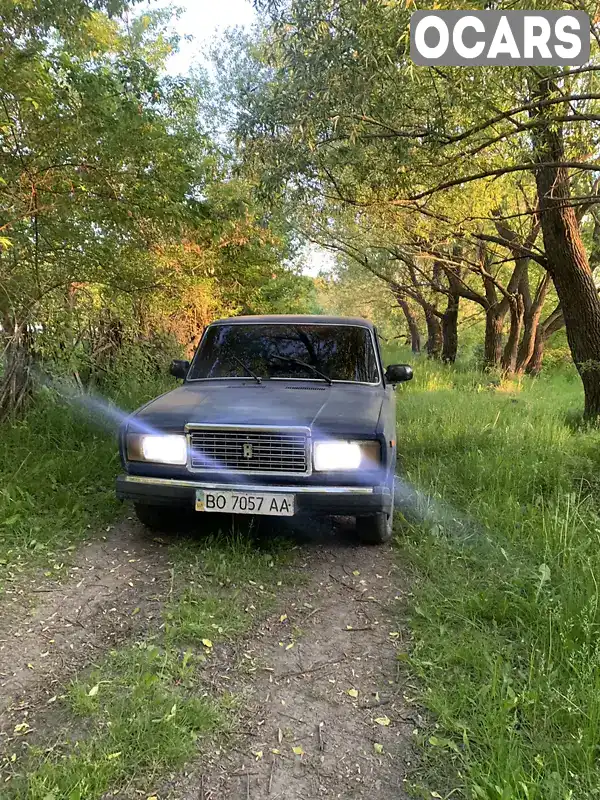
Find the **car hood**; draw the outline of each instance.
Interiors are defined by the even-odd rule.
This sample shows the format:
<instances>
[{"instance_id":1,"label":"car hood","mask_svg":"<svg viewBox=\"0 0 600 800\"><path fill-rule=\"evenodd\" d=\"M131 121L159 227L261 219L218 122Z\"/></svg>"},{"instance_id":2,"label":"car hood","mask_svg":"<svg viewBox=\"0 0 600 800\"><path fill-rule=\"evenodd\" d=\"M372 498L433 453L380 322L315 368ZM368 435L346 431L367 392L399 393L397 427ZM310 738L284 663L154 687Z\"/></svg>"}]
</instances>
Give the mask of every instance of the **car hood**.
<instances>
[{"instance_id":1,"label":"car hood","mask_svg":"<svg viewBox=\"0 0 600 800\"><path fill-rule=\"evenodd\" d=\"M303 426L312 428L314 434L374 435L377 431L385 392L381 386L342 384L327 385L309 381L256 383L242 380L230 382L210 382L188 383L152 401L137 411L129 421L130 426L151 430L182 430L187 423L226 425Z\"/></svg>"}]
</instances>

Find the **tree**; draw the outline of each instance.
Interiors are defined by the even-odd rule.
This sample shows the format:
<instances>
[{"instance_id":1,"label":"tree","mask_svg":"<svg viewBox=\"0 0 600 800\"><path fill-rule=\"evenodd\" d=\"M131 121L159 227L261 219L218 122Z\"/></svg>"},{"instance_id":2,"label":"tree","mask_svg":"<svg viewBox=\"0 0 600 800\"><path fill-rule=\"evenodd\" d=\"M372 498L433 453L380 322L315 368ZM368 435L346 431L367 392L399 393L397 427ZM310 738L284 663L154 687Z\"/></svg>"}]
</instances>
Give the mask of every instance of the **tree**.
<instances>
[{"instance_id":1,"label":"tree","mask_svg":"<svg viewBox=\"0 0 600 800\"><path fill-rule=\"evenodd\" d=\"M2 0L0 86L0 313L3 370L0 374L0 416L21 407L31 388L31 364L33 356L66 371L96 376L125 341L139 342L153 332L176 335L182 346L190 346L213 315L310 303L312 285L284 264L293 255L292 238L283 217L268 212L255 201L248 183L234 175L233 162L204 131L201 117L206 87L198 77L189 80L164 77L163 60L177 42L165 25L171 15L159 12L131 15L125 3L74 0L24 5Z\"/></svg>"},{"instance_id":2,"label":"tree","mask_svg":"<svg viewBox=\"0 0 600 800\"><path fill-rule=\"evenodd\" d=\"M528 194L530 210L524 213L538 215L547 258L537 249L521 253L548 269L563 307L570 346L584 386L586 415L600 415L600 305L575 208L595 202L595 192L591 192L579 175L595 176L593 123L600 119L595 61L583 68L551 71L528 68L417 68L408 60L408 9L397 5L329 0L295 0L284 6L269 5L270 22L262 41L263 80L251 84L244 95L238 129L248 154L270 167L264 179L276 192L289 187L358 209L387 207L437 220L451 236L496 235L498 199ZM493 304L508 305L514 330L524 324L525 311L508 298L520 293L511 291ZM474 196L469 187L478 195L477 206L468 206L460 195ZM512 365L516 339L514 335L506 359ZM511 208L505 210L505 221L515 213Z\"/></svg>"}]
</instances>

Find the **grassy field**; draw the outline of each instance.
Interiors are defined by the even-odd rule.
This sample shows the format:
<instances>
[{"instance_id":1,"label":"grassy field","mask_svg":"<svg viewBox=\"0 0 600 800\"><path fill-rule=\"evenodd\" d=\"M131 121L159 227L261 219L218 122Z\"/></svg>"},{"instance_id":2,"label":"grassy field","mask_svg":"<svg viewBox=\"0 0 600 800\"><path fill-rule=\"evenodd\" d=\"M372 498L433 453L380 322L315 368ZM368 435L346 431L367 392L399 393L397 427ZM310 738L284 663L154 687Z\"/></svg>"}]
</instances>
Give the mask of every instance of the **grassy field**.
<instances>
[{"instance_id":1,"label":"grassy field","mask_svg":"<svg viewBox=\"0 0 600 800\"><path fill-rule=\"evenodd\" d=\"M600 797L600 669L598 577L600 573L600 432L579 426L582 397L577 375L567 368L554 369L535 381L503 382L460 365L449 369L422 359L415 364L415 382L398 390L398 439L403 466L405 526L399 527L399 556L415 577L415 600L411 611L414 645L406 659L421 680L423 702L431 712L432 726L423 740L425 755L415 790L418 796L483 800L585 800ZM211 740L229 730L234 698L201 696L202 666L214 643L245 631L252 620L244 611L250 601L258 614L274 595L278 567L285 563L286 551L259 552L247 539L183 544L172 556L182 587L165 609L160 633L114 652L70 687L62 700L65 724L61 747L51 759L43 750L13 764L12 798L98 797L130 780L147 782L190 758L203 738ZM163 381L113 391L112 401L82 411L42 396L24 421L3 428L0 440L0 585L33 564L59 571L66 550L120 513L111 488L118 466L111 420L119 408L132 408L165 388ZM69 729L88 731L83 738L71 740ZM389 360L412 360L391 354Z\"/></svg>"},{"instance_id":2,"label":"grassy field","mask_svg":"<svg viewBox=\"0 0 600 800\"><path fill-rule=\"evenodd\" d=\"M116 518L122 509L114 494L114 479L119 469L115 432L121 410L132 409L175 384L172 379L157 375L154 379L123 381L111 391L109 397L83 404L80 398L63 399L55 390L45 390L40 393L26 416L12 424L4 423L0 429L0 592L5 581L14 579L22 569L34 564L46 565L49 571L59 570L66 551L84 537L90 526L98 527Z\"/></svg>"},{"instance_id":3,"label":"grassy field","mask_svg":"<svg viewBox=\"0 0 600 800\"><path fill-rule=\"evenodd\" d=\"M437 726L425 739L429 775L422 778L422 797L464 797L482 800L581 800L600 797L600 647L599 643L600 515L600 432L576 426L582 398L578 377L567 369L530 381L503 383L459 367L448 369L423 361L415 364L416 380L398 396L398 435L407 485L407 525L399 537L402 559L411 561L417 583L412 618L415 645L409 659L422 680L424 700Z\"/></svg>"}]
</instances>

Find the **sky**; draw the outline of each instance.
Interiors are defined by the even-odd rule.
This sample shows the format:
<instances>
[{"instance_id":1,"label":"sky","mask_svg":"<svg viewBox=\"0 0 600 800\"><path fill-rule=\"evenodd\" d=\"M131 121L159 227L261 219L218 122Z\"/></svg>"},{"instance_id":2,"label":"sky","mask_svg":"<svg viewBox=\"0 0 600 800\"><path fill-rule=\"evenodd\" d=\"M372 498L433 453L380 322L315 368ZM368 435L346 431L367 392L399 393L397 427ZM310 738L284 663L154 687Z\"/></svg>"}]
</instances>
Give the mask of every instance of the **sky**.
<instances>
[{"instance_id":1,"label":"sky","mask_svg":"<svg viewBox=\"0 0 600 800\"><path fill-rule=\"evenodd\" d=\"M174 5L183 10L178 19L174 20L174 26L181 38L178 52L172 55L167 62L167 71L174 75L187 73L193 64L206 61L203 52L210 40L230 27L250 27L257 19L252 3L247 0L174 0ZM333 268L333 259L329 252L315 245L308 244L302 258L305 265L303 269L304 274L316 276L322 271L327 272ZM150 7L158 5L150 1Z\"/></svg>"},{"instance_id":2,"label":"sky","mask_svg":"<svg viewBox=\"0 0 600 800\"><path fill-rule=\"evenodd\" d=\"M184 10L174 25L181 38L179 51L170 58L167 66L169 71L175 74L186 73L194 61L202 60L202 49L213 37L227 28L237 26L250 27L256 18L252 4L247 0L175 0L174 5ZM188 42L184 37L191 37Z\"/></svg>"}]
</instances>

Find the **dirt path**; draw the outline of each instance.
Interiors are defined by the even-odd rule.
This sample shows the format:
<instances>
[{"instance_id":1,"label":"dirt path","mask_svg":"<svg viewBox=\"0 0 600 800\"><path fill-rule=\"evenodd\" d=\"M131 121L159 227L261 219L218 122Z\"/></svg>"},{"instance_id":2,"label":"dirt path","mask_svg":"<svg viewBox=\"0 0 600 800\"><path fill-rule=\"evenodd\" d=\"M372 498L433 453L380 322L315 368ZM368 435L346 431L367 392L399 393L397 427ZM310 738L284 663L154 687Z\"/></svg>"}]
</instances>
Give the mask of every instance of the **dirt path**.
<instances>
[{"instance_id":1,"label":"dirt path","mask_svg":"<svg viewBox=\"0 0 600 800\"><path fill-rule=\"evenodd\" d=\"M114 528L102 539L92 540L71 557L67 579L61 582L33 575L28 584L7 588L0 607L0 734L4 739L15 718L26 718L29 710L47 702L67 683L74 673L111 647L142 632L159 614L161 603L170 587L168 549L144 535L140 526L127 520Z\"/></svg>"},{"instance_id":2,"label":"dirt path","mask_svg":"<svg viewBox=\"0 0 600 800\"><path fill-rule=\"evenodd\" d=\"M226 688L243 697L242 732L233 750L212 755L212 763L194 764L184 774L157 788L158 797L182 800L314 800L318 798L370 798L375 792L381 800L400 800L405 796L404 779L412 758L411 733L423 721L404 695L411 695L396 655L407 648L407 633L399 628L397 607L409 590L395 565L391 547L367 548L354 545L342 524L330 531L308 531L301 538L296 566L306 577L298 590L283 590L276 612L242 640L217 648L207 667L207 678L213 686ZM145 629L156 626L161 606L172 587L167 548L151 539L136 522L123 522L105 538L85 545L73 559L67 580L60 585L47 579L14 589L3 598L0 616L0 752L8 742L16 720L32 719L77 671L120 642L142 635Z\"/></svg>"},{"instance_id":3,"label":"dirt path","mask_svg":"<svg viewBox=\"0 0 600 800\"><path fill-rule=\"evenodd\" d=\"M246 695L247 709L244 716L248 729L235 750L218 758L211 768L200 764L186 780L170 787L169 797L184 800L314 800L318 798L377 798L399 800L405 797L404 780L414 756L411 741L413 730L424 722L404 694L410 691L396 655L407 648L407 632L398 629L398 607L408 590L394 564L392 548L368 548L353 546L339 529L323 543L308 542L302 546L300 567L307 575L307 584L285 603L248 639L238 645L235 661L247 665L250 673L237 689ZM227 659L214 665L215 676L231 680L232 652L227 652Z\"/></svg>"}]
</instances>

